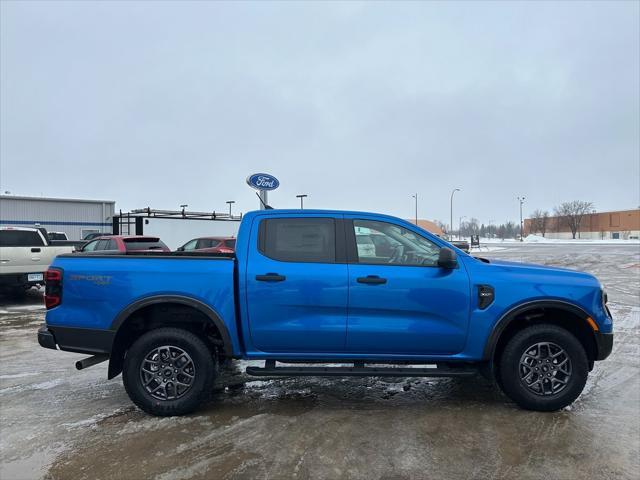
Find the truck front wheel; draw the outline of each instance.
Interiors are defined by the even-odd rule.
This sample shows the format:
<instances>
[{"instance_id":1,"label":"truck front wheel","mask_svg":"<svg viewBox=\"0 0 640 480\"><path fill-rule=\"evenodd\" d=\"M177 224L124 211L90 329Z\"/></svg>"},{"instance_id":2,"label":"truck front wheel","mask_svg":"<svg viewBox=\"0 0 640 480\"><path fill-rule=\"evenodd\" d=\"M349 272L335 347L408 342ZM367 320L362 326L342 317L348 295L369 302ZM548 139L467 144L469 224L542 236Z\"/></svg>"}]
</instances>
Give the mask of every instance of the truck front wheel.
<instances>
[{"instance_id":1,"label":"truck front wheel","mask_svg":"<svg viewBox=\"0 0 640 480\"><path fill-rule=\"evenodd\" d=\"M123 381L125 389L133 402L144 411L153 415L164 416L182 415L193 411L211 395L215 378L215 364L213 354L204 342L191 332L176 328L160 328L148 332L138 338L125 355L123 370Z\"/></svg>"},{"instance_id":2,"label":"truck front wheel","mask_svg":"<svg viewBox=\"0 0 640 480\"><path fill-rule=\"evenodd\" d=\"M523 408L539 411L555 411L571 404L581 393L585 385L588 373L588 358L580 341L568 331L555 325L539 324L524 329L513 336L508 342L499 360L500 383L505 394Z\"/></svg>"}]
</instances>

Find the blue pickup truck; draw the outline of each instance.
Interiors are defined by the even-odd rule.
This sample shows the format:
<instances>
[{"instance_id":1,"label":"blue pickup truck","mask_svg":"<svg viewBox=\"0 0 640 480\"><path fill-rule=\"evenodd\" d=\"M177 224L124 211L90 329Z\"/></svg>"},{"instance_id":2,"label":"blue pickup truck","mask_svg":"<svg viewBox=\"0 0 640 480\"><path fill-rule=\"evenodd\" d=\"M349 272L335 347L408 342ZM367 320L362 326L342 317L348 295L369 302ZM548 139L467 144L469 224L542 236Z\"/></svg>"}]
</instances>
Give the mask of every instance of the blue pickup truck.
<instances>
[{"instance_id":1,"label":"blue pickup truck","mask_svg":"<svg viewBox=\"0 0 640 480\"><path fill-rule=\"evenodd\" d=\"M248 366L247 374L259 376L466 376L481 373L494 381L511 399L524 408L541 411L557 410L572 403L581 392L595 361L606 359L613 346L612 319L602 285L590 274L557 268L475 258L410 223L387 215L340 211L264 210L245 214L240 226L235 254L161 253L110 255L69 254L57 257L46 274L46 324L37 332L40 346L93 355L75 364L80 369L107 360L109 380L122 373L124 386L132 401L146 412L157 415L179 415L194 411L211 393L220 361L227 359L265 360L264 366Z\"/></svg>"}]
</instances>

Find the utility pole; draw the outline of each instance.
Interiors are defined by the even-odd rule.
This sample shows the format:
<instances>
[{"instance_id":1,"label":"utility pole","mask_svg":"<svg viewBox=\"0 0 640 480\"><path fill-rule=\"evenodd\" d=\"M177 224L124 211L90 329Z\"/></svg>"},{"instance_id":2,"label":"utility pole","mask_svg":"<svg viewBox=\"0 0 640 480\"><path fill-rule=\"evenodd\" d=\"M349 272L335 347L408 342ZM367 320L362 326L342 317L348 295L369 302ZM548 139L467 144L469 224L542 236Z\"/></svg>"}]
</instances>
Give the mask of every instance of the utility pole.
<instances>
[{"instance_id":1,"label":"utility pole","mask_svg":"<svg viewBox=\"0 0 640 480\"><path fill-rule=\"evenodd\" d=\"M309 195L305 194L296 195L296 197L300 199L300 208L303 209L303 199L307 197Z\"/></svg>"},{"instance_id":2,"label":"utility pole","mask_svg":"<svg viewBox=\"0 0 640 480\"><path fill-rule=\"evenodd\" d=\"M415 223L417 227L418 225L418 195L417 193L414 195L411 197L415 199Z\"/></svg>"},{"instance_id":3,"label":"utility pole","mask_svg":"<svg viewBox=\"0 0 640 480\"><path fill-rule=\"evenodd\" d=\"M226 202L229 206L229 216L231 219L232 215L232 204L236 203L234 202L236 201L228 201Z\"/></svg>"},{"instance_id":4,"label":"utility pole","mask_svg":"<svg viewBox=\"0 0 640 480\"><path fill-rule=\"evenodd\" d=\"M453 230L453 197L455 192L457 191L461 191L460 188L456 188L452 191L450 201L450 228L451 232L449 240L451 237Z\"/></svg>"},{"instance_id":5,"label":"utility pole","mask_svg":"<svg viewBox=\"0 0 640 480\"><path fill-rule=\"evenodd\" d=\"M517 197L518 202L519 200L520 210L520 241L523 242L523 223L522 206L525 200L524 196L520 197Z\"/></svg>"}]
</instances>

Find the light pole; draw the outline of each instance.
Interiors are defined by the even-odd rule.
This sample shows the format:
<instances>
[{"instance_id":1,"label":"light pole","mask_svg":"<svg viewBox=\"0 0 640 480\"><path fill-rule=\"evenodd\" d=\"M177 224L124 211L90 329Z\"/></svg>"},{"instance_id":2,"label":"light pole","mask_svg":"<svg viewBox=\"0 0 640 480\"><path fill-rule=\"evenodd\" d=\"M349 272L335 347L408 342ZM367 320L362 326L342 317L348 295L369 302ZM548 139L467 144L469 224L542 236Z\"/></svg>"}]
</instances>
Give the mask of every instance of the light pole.
<instances>
[{"instance_id":1,"label":"light pole","mask_svg":"<svg viewBox=\"0 0 640 480\"><path fill-rule=\"evenodd\" d=\"M303 209L303 199L309 196L306 194L305 194L296 195L296 197L300 199L300 208Z\"/></svg>"},{"instance_id":2,"label":"light pole","mask_svg":"<svg viewBox=\"0 0 640 480\"><path fill-rule=\"evenodd\" d=\"M411 197L415 199L415 221L416 227L418 224L418 195L417 193L414 195Z\"/></svg>"},{"instance_id":3,"label":"light pole","mask_svg":"<svg viewBox=\"0 0 640 480\"><path fill-rule=\"evenodd\" d=\"M453 197L455 192L457 191L461 191L461 189L460 188L456 188L451 192L450 205L450 230L453 231Z\"/></svg>"},{"instance_id":4,"label":"light pole","mask_svg":"<svg viewBox=\"0 0 640 480\"><path fill-rule=\"evenodd\" d=\"M519 200L520 210L520 240L522 243L523 239L523 225L522 210L522 206L525 200L524 196L520 197L517 197L518 202Z\"/></svg>"},{"instance_id":5,"label":"light pole","mask_svg":"<svg viewBox=\"0 0 640 480\"><path fill-rule=\"evenodd\" d=\"M232 215L232 204L237 203L234 201L226 201L226 202L229 206L229 216L231 219Z\"/></svg>"},{"instance_id":6,"label":"light pole","mask_svg":"<svg viewBox=\"0 0 640 480\"><path fill-rule=\"evenodd\" d=\"M461 225L462 219L466 219L468 217L464 216L460 216L462 217L459 217L459 226L458 233L459 241L461 238Z\"/></svg>"}]
</instances>

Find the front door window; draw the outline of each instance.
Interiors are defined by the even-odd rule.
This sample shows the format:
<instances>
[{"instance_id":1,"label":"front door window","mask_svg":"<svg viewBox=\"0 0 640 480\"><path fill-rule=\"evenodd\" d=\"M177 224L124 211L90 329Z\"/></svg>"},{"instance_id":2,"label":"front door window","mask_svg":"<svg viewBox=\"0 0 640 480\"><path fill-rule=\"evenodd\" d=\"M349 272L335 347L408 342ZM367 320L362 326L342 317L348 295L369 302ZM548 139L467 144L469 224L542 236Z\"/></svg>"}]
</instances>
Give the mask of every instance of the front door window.
<instances>
[{"instance_id":1,"label":"front door window","mask_svg":"<svg viewBox=\"0 0 640 480\"><path fill-rule=\"evenodd\" d=\"M407 229L400 226L384 222L368 220L357 220L353 221L356 239L358 259L358 263L365 264L381 264L419 266L437 266L440 247L423 237Z\"/></svg>"}]
</instances>

